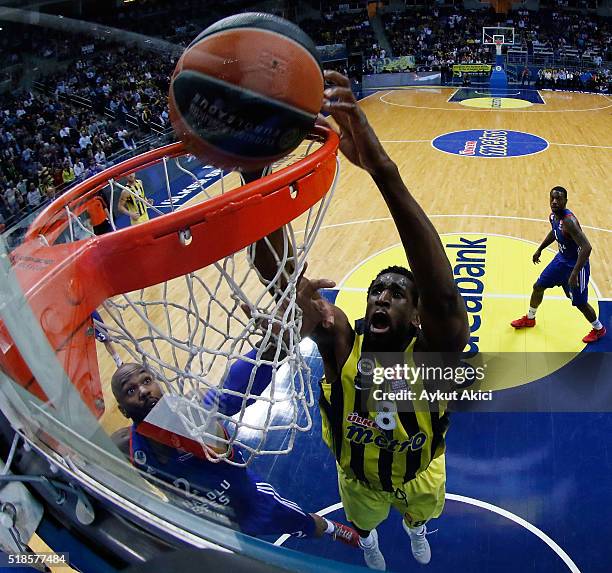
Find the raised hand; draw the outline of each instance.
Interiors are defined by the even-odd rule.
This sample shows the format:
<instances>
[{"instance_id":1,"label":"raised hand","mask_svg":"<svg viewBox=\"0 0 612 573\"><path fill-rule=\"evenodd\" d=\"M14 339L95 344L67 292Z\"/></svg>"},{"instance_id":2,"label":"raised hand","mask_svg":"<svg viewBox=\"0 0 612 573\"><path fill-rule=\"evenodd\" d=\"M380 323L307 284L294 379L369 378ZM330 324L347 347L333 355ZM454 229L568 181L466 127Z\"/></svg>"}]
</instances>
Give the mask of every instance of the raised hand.
<instances>
[{"instance_id":1,"label":"raised hand","mask_svg":"<svg viewBox=\"0 0 612 573\"><path fill-rule=\"evenodd\" d=\"M308 336L320 325L327 329L332 327L334 323L334 309L333 305L323 298L319 293L319 289L324 288L333 288L336 283L328 279L315 279L311 280L302 275L298 283L296 302L301 309L303 314L302 320L301 337Z\"/></svg>"},{"instance_id":2,"label":"raised hand","mask_svg":"<svg viewBox=\"0 0 612 573\"><path fill-rule=\"evenodd\" d=\"M378 171L393 164L370 125L365 114L357 103L350 87L350 82L347 77L335 71L325 70L325 80L334 85L324 91L323 111L330 113L340 128L340 150L352 163L366 170L372 175ZM326 122L322 118L318 118L320 123Z\"/></svg>"}]
</instances>

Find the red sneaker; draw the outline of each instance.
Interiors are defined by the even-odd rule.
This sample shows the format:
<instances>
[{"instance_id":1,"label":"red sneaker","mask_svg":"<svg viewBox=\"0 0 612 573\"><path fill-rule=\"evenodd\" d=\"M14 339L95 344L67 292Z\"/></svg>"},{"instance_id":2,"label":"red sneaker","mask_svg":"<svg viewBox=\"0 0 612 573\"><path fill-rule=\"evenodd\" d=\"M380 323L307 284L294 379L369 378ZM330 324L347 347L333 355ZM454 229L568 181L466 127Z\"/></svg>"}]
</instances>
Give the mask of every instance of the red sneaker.
<instances>
[{"instance_id":1,"label":"red sneaker","mask_svg":"<svg viewBox=\"0 0 612 573\"><path fill-rule=\"evenodd\" d=\"M336 540L341 541L351 546L355 547L359 547L359 536L356 530L348 526L341 523L334 521L330 521L334 526L334 531L332 534L333 539Z\"/></svg>"},{"instance_id":2,"label":"red sneaker","mask_svg":"<svg viewBox=\"0 0 612 573\"><path fill-rule=\"evenodd\" d=\"M605 327L598 330L593 328L582 340L583 342L588 343L592 343L597 341L605 336L607 331Z\"/></svg>"},{"instance_id":3,"label":"red sneaker","mask_svg":"<svg viewBox=\"0 0 612 573\"><path fill-rule=\"evenodd\" d=\"M534 327L536 323L536 318L530 319L526 314L524 316L518 319L511 322L511 326L517 329L529 327Z\"/></svg>"}]
</instances>

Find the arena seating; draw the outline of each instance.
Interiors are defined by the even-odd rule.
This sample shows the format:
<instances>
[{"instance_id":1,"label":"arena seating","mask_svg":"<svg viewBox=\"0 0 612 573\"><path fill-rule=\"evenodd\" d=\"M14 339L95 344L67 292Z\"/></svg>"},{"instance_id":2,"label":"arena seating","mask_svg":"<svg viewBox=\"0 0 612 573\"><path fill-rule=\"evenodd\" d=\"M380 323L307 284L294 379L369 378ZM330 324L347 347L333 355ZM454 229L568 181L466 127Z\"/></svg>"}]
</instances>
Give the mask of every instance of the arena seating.
<instances>
[{"instance_id":1,"label":"arena seating","mask_svg":"<svg viewBox=\"0 0 612 573\"><path fill-rule=\"evenodd\" d=\"M39 27L14 23L0 38L0 89L10 87L0 97L0 223L9 224L33 211L70 185L113 162L171 138L166 100L169 78L175 63L175 56L162 57L150 51L77 31L71 34L49 28L42 36ZM488 10L468 11L457 5L408 8L398 13L386 9L381 20L393 54L385 53L365 10L342 12L340 4L316 4L320 12L314 19L312 5L299 23L317 44L345 44L348 53L362 52L363 72L373 73L377 68L372 64L390 56L414 55L418 69L441 69L447 72L452 64L489 62L492 49L480 44L482 26L511 26L515 28L515 46L508 50L508 62L518 70L528 63L536 88L608 90L611 78L609 67L611 39L610 21L589 12L574 10L585 6L553 0L537 13L522 9L500 16ZM188 0L177 4L171 0L130 1L113 12L86 13L84 17L115 28L124 29L185 46L207 25L225 14L236 13L251 4L232 0L202 13L200 0ZM41 70L25 91L21 88L25 70ZM345 72L348 66L345 59L326 66ZM83 10L96 10L95 3L86 3Z\"/></svg>"}]
</instances>

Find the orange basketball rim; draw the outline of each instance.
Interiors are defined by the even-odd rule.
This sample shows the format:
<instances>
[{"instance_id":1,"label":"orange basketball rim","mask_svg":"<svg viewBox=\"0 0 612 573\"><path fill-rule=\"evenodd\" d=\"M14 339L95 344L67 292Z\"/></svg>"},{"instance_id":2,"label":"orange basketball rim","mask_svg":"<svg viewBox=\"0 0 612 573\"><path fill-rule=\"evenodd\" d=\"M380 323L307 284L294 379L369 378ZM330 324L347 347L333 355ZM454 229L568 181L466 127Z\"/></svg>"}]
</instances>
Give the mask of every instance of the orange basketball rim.
<instances>
[{"instance_id":1,"label":"orange basketball rim","mask_svg":"<svg viewBox=\"0 0 612 573\"><path fill-rule=\"evenodd\" d=\"M105 412L90 314L109 297L145 288L203 268L228 255L244 248L296 218L318 202L328 192L336 174L336 157L339 141L337 134L324 126L315 126L311 138L324 144L300 161L253 182L192 206L158 217L139 225L67 243L56 242L70 223L70 218L86 210L98 192L112 181L166 159L185 154L184 145L179 142L143 154L108 169L75 186L42 211L27 231L24 242L10 254L14 271L27 301L64 369L91 411L98 417ZM0 365L8 375L41 400L47 400L41 386L37 383L4 325L0 322Z\"/></svg>"}]
</instances>

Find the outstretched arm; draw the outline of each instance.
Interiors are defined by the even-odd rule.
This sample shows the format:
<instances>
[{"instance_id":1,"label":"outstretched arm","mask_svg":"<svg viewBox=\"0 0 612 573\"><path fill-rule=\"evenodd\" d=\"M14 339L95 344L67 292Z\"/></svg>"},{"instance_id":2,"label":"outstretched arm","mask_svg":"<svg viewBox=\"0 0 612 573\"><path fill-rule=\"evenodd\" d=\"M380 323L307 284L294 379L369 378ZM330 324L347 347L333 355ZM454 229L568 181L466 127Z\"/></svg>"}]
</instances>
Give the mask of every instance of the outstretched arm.
<instances>
[{"instance_id":1,"label":"outstretched arm","mask_svg":"<svg viewBox=\"0 0 612 573\"><path fill-rule=\"evenodd\" d=\"M345 314L342 310L326 301L320 295L317 289L334 287L334 282L323 279L311 281L302 275L298 283L297 303L303 311L302 337L311 336L317 345L326 364L343 363L347 356L345 347L350 344L352 329ZM295 263L291 244L285 241L283 230L281 227L260 240L252 247L251 256L264 284L268 284L277 274L281 261L285 260L284 276L280 277L279 286L281 290L285 288L287 278L294 270ZM263 175L260 173L243 173L244 180L247 184ZM331 374L327 373L328 378L332 378Z\"/></svg>"},{"instance_id":2,"label":"outstretched arm","mask_svg":"<svg viewBox=\"0 0 612 573\"><path fill-rule=\"evenodd\" d=\"M407 189L402 180L397 167L387 154L355 99L348 79L337 72L325 71L325 79L335 85L325 90L324 110L329 112L340 127L341 137L340 149L349 160L369 173L379 189L388 207L400 236L411 269L414 275L419 294L419 314L427 349L434 350L461 351L467 342L469 333L465 306L454 281L452 270L439 237L433 225L416 200Z\"/></svg>"},{"instance_id":3,"label":"outstretched arm","mask_svg":"<svg viewBox=\"0 0 612 573\"><path fill-rule=\"evenodd\" d=\"M275 277L278 271L280 262L285 258L284 272L288 275L294 271L293 251L290 242L285 246L285 242L283 228L281 227L261 239L251 246L251 255L255 267L259 273L261 281L266 285ZM242 174L245 184L250 183L264 176L264 172L257 171L255 172L246 172ZM280 288L284 288L286 284L286 278L280 282Z\"/></svg>"}]
</instances>

